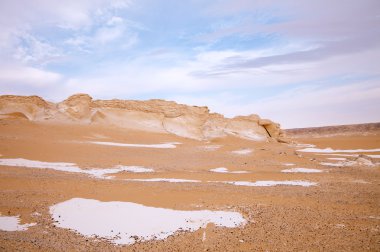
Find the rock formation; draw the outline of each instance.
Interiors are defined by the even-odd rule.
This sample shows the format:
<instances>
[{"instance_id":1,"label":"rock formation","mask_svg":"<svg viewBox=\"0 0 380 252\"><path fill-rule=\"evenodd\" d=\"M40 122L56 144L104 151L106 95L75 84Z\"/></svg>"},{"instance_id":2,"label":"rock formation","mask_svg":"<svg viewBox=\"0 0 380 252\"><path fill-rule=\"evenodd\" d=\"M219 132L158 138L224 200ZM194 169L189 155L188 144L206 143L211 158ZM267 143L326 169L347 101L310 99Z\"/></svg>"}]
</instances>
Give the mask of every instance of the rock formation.
<instances>
[{"instance_id":1,"label":"rock formation","mask_svg":"<svg viewBox=\"0 0 380 252\"><path fill-rule=\"evenodd\" d=\"M71 123L94 124L112 125L120 128L140 130L154 132L170 133L183 137L200 140L205 140L232 135L238 137L256 141L263 141L272 140L283 141L283 132L278 124L266 119L260 119L259 115L240 116L230 119L216 113L210 113L208 107L189 106L169 101L155 99L146 101L124 100L93 100L88 94L76 94L57 104L48 102L37 96L18 96L8 95L0 96L0 118L12 118L17 117L39 122L45 121Z\"/></svg>"}]
</instances>

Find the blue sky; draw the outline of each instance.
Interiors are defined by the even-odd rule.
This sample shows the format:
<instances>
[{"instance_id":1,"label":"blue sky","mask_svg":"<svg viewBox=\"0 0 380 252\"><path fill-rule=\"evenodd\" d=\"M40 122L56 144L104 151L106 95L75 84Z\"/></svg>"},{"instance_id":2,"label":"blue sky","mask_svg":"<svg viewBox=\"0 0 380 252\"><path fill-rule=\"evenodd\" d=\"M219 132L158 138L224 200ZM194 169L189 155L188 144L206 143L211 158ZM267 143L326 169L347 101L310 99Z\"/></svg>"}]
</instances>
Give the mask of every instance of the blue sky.
<instances>
[{"instance_id":1,"label":"blue sky","mask_svg":"<svg viewBox=\"0 0 380 252\"><path fill-rule=\"evenodd\" d=\"M51 101L60 101L72 94L80 92L89 94L97 99L145 99L160 98L193 105L208 105L211 111L221 113L229 117L256 113L279 122L285 128L370 122L380 121L380 2L376 0L337 0L305 1L289 0L279 1L239 0L232 1L222 0L209 1L199 0L180 1L168 0L75 0L58 1L32 0L1 0L0 5L0 94L39 95Z\"/></svg>"}]
</instances>

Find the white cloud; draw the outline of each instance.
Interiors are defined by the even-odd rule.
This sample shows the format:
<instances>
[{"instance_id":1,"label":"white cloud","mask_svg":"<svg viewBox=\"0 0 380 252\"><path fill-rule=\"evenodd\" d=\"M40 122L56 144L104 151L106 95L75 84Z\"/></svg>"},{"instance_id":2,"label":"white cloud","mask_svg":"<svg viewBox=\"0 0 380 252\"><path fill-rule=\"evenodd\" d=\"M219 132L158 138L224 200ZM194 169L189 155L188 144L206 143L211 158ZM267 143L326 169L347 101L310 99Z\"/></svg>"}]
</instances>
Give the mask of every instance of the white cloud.
<instances>
[{"instance_id":1,"label":"white cloud","mask_svg":"<svg viewBox=\"0 0 380 252\"><path fill-rule=\"evenodd\" d=\"M0 83L3 83L0 87L8 85L21 86L29 86L35 88L40 88L52 85L58 84L64 79L60 74L49 71L39 69L31 67L20 66L14 65L1 65L0 70Z\"/></svg>"},{"instance_id":2,"label":"white cloud","mask_svg":"<svg viewBox=\"0 0 380 252\"><path fill-rule=\"evenodd\" d=\"M24 87L26 92L33 90L36 94L45 92L36 88L47 85L60 84L63 78L61 74L43 69L47 64L61 60L67 60L67 45L74 46L78 49L88 52L89 38L81 34L95 29L93 24L110 20L109 25L99 29L94 36L97 44L105 43L120 37L124 30L121 19L111 14L116 10L122 8L128 8L132 2L128 0L85 0L51 1L37 0L29 1L25 0L15 1L4 0L0 2L0 62L1 66L0 73L0 87L3 92L12 92L12 85L16 93L24 93L19 87ZM55 35L64 30L68 33L80 35L62 41L56 38L49 40L41 34ZM55 29L58 33L52 32L37 34L43 29Z\"/></svg>"},{"instance_id":3,"label":"white cloud","mask_svg":"<svg viewBox=\"0 0 380 252\"><path fill-rule=\"evenodd\" d=\"M275 120L282 122L284 127L288 128L318 126L346 124L373 122L378 122L380 119L377 109L380 105L380 89L377 85L377 80L368 85L358 83L348 86L332 88L328 88L316 91L312 89L301 92L297 92L297 95L291 94L267 101L262 101L263 106L257 109L260 113ZM259 103L254 106L258 107Z\"/></svg>"},{"instance_id":4,"label":"white cloud","mask_svg":"<svg viewBox=\"0 0 380 252\"><path fill-rule=\"evenodd\" d=\"M131 5L132 1L130 0L68 0L64 1L52 0L51 1L37 0L30 1L26 0L10 1L12 0L4 0L0 2L1 15L2 14L0 19L2 24L14 27L24 27L27 23L29 27L43 25L59 26L71 29L80 29L93 23L94 18L101 16L107 15L108 12L117 9L126 8Z\"/></svg>"},{"instance_id":5,"label":"white cloud","mask_svg":"<svg viewBox=\"0 0 380 252\"><path fill-rule=\"evenodd\" d=\"M15 54L24 61L39 61L43 53L51 55L54 48L53 44L39 39L35 34L36 30L49 28L59 30L65 29L69 32L73 32L82 33L92 29L95 24L103 20L110 19L114 25L119 22L118 17L112 17L111 13L116 10L122 8L127 8L132 4L132 0L75 0L59 1L55 0L51 1L37 0L30 1L26 0L12 1L8 0L4 0L0 2L0 47L2 58L11 56ZM109 35L115 38L120 36L122 29L120 28L100 29L97 36L99 40L105 42L105 36ZM66 40L66 44L77 45L82 44L81 38L84 36L79 35Z\"/></svg>"}]
</instances>

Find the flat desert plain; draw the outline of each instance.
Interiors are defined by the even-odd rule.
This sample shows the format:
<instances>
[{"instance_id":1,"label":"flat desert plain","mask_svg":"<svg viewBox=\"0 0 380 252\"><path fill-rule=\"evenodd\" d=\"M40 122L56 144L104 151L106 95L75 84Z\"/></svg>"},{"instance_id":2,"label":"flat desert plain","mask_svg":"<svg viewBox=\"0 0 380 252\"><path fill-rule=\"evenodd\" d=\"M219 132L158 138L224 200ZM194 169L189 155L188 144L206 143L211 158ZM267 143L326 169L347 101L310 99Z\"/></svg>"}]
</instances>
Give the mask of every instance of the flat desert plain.
<instances>
[{"instance_id":1,"label":"flat desert plain","mask_svg":"<svg viewBox=\"0 0 380 252\"><path fill-rule=\"evenodd\" d=\"M380 251L380 134L366 134L294 138L291 143L279 143L275 141L256 142L230 136L206 141L193 140L169 134L119 129L111 126L49 123L41 123L9 118L0 120L0 251L368 251Z\"/></svg>"}]
</instances>

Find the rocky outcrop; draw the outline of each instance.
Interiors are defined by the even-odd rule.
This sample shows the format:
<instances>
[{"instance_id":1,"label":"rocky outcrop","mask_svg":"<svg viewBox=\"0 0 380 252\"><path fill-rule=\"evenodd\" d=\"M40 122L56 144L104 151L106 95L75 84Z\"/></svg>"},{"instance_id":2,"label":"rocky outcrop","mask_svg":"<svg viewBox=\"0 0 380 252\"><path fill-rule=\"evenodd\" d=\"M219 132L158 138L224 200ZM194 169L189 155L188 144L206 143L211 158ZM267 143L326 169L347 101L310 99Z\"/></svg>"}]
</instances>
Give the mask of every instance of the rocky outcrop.
<instances>
[{"instance_id":1,"label":"rocky outcrop","mask_svg":"<svg viewBox=\"0 0 380 252\"><path fill-rule=\"evenodd\" d=\"M8 115L18 113L23 115L28 119L32 121L52 121L68 123L78 123L111 125L127 129L132 129L155 132L169 133L184 137L200 140L204 140L232 135L238 137L256 141L278 140L283 141L283 133L278 124L266 119L261 119L258 115L240 116L230 119L216 113L210 113L208 107L189 106L169 101L155 99L146 101L122 100L93 100L88 94L76 94L57 104L47 102L38 96L0 96L0 115L2 119Z\"/></svg>"},{"instance_id":2,"label":"rocky outcrop","mask_svg":"<svg viewBox=\"0 0 380 252\"><path fill-rule=\"evenodd\" d=\"M276 138L279 142L283 142L285 143L289 142L286 137L285 132L282 130L281 129L280 124L274 122L268 119L261 119L258 121L259 125L263 126L264 128L267 132L270 137L272 137Z\"/></svg>"},{"instance_id":3,"label":"rocky outcrop","mask_svg":"<svg viewBox=\"0 0 380 252\"><path fill-rule=\"evenodd\" d=\"M57 104L57 109L58 107L59 112L65 114L74 120L90 120L91 116L91 111L92 97L86 94L77 94L71 96L62 102Z\"/></svg>"},{"instance_id":4,"label":"rocky outcrop","mask_svg":"<svg viewBox=\"0 0 380 252\"><path fill-rule=\"evenodd\" d=\"M11 118L18 114L18 117L28 118L30 120L35 120L45 116L48 112L51 107L51 105L47 102L41 98L37 96L25 96L25 97L10 95L4 95L0 97L0 114L5 118L8 114Z\"/></svg>"}]
</instances>

